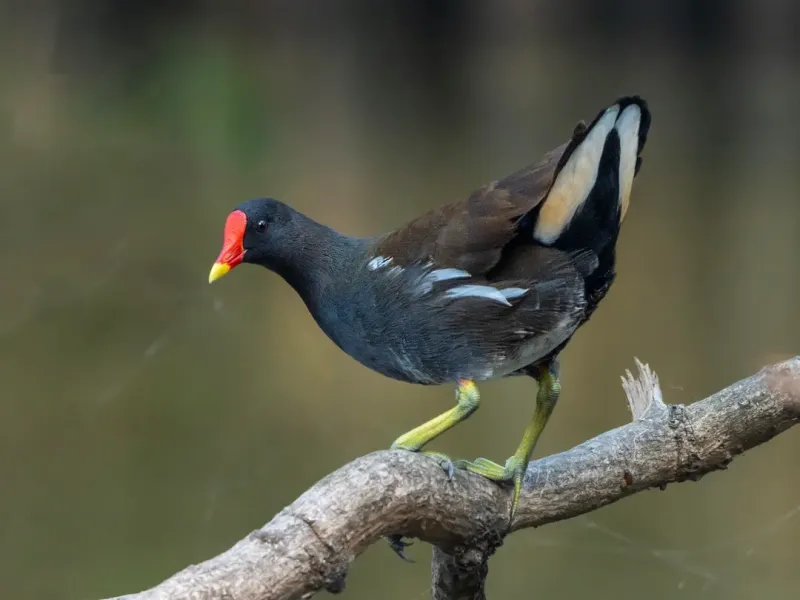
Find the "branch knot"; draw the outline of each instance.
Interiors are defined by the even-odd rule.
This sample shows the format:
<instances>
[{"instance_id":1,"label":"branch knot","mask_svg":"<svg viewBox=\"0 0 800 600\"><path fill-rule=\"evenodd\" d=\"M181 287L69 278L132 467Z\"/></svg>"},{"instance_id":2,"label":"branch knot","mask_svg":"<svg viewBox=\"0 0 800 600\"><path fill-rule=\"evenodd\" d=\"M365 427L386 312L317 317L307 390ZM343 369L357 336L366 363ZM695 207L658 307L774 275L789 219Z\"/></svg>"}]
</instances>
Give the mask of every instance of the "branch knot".
<instances>
[{"instance_id":1,"label":"branch knot","mask_svg":"<svg viewBox=\"0 0 800 600\"><path fill-rule=\"evenodd\" d=\"M704 464L700 456L702 452L698 446L697 437L692 424L689 412L685 406L681 404L668 405L669 409L668 426L675 431L673 438L675 443L676 455L676 481L683 481L688 480L697 481L707 472L715 468Z\"/></svg>"}]
</instances>

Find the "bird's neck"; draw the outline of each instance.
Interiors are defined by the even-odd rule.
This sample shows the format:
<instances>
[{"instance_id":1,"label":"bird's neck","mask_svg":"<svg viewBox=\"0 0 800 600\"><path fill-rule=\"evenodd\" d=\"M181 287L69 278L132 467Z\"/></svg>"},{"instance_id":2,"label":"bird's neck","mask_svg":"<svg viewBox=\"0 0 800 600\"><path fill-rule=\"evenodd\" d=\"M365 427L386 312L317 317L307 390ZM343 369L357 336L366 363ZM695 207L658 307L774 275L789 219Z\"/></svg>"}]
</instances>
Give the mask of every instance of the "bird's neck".
<instances>
[{"instance_id":1,"label":"bird's neck","mask_svg":"<svg viewBox=\"0 0 800 600\"><path fill-rule=\"evenodd\" d=\"M342 277L350 269L361 253L361 249L367 245L365 240L344 235L299 213L294 218L299 221L294 242L291 246L291 252L269 266L296 290L314 316L325 291L338 277Z\"/></svg>"}]
</instances>

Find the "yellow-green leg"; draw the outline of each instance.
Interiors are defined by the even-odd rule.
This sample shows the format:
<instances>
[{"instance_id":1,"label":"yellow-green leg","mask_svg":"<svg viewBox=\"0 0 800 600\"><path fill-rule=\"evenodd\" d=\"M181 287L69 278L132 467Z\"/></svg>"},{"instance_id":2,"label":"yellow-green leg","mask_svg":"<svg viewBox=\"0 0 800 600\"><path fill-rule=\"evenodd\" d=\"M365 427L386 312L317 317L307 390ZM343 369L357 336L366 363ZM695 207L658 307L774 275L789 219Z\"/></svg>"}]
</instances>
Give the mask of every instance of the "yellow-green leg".
<instances>
[{"instance_id":1,"label":"yellow-green leg","mask_svg":"<svg viewBox=\"0 0 800 600\"><path fill-rule=\"evenodd\" d=\"M438 416L402 435L392 444L391 448L418 452L428 443L467 418L479 408L480 397L477 387L472 380L460 380L457 386L456 393L457 405ZM403 535L393 534L387 536L391 548L404 560L411 562L404 553L404 549L411 544L403 541ZM431 452L423 451L423 453L437 461L447 473L449 477L453 477L453 463L447 455L437 452Z\"/></svg>"},{"instance_id":2,"label":"yellow-green leg","mask_svg":"<svg viewBox=\"0 0 800 600\"><path fill-rule=\"evenodd\" d=\"M428 443L467 418L479 408L480 397L476 384L471 380L460 380L457 385L456 394L457 402L456 406L399 437L392 445L391 449L402 449L416 452L421 450ZM438 461L452 478L453 472L453 464L447 456L438 452L422 452Z\"/></svg>"},{"instance_id":3,"label":"yellow-green leg","mask_svg":"<svg viewBox=\"0 0 800 600\"><path fill-rule=\"evenodd\" d=\"M479 458L472 462L466 461L456 461L455 466L481 475L491 480L500 482L513 481L514 487L514 493L511 511L512 519L516 509L525 472L536 444L549 419L560 393L560 384L558 376L558 364L554 361L548 365L541 368L537 377L538 387L536 406L532 420L524 432L523 438L513 456L509 458L503 466L484 458Z\"/></svg>"}]
</instances>

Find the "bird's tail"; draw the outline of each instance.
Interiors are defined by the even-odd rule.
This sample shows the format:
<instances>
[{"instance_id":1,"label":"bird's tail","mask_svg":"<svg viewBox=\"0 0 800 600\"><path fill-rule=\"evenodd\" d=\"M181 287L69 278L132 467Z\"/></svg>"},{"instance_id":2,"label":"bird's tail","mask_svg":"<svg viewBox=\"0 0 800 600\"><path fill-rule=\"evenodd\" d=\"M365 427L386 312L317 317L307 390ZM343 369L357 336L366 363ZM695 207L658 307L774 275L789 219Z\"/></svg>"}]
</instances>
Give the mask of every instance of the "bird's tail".
<instances>
[{"instance_id":1,"label":"bird's tail","mask_svg":"<svg viewBox=\"0 0 800 600\"><path fill-rule=\"evenodd\" d=\"M641 153L646 141L651 119L646 102L638 96L622 97L600 113L588 127L579 123L558 162L550 189L543 200L530 216L534 218L532 234L536 242L565 251L576 257L576 264L584 276L587 296L593 307L604 296L615 277L615 248L621 224L628 209L633 179L638 173L642 162Z\"/></svg>"},{"instance_id":2,"label":"bird's tail","mask_svg":"<svg viewBox=\"0 0 800 600\"><path fill-rule=\"evenodd\" d=\"M604 249L615 244L621 223L628 208L633 180L642 165L641 153L645 144L650 124L650 114L645 101L636 95L619 99L611 106L600 112L589 126L579 123L556 168L552 184L543 202L539 205L533 232L534 238L540 243L569 251L591 250L600 255Z\"/></svg>"}]
</instances>

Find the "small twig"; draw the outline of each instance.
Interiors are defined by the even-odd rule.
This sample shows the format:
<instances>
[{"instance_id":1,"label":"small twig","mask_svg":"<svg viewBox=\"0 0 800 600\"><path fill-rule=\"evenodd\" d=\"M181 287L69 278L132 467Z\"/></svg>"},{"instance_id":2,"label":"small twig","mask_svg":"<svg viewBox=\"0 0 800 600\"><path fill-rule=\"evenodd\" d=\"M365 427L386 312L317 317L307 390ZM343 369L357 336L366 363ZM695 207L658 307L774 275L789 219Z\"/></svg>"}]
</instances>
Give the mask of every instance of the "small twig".
<instances>
[{"instance_id":1,"label":"small twig","mask_svg":"<svg viewBox=\"0 0 800 600\"><path fill-rule=\"evenodd\" d=\"M435 600L482 599L488 559L509 531L538 526L583 514L640 491L688 479L696 480L706 473L726 467L734 456L767 441L800 420L800 357L770 367L688 407L664 404L655 374L638 360L639 378L629 374L622 380L635 421L607 432L568 451L533 462L528 469L514 523L508 524L510 492L485 479L459 470L451 482L435 462L417 454L400 451L380 451L361 457L322 479L266 524L217 557L183 570L147 592L120 597L129 600L191 599L285 600L306 597L319 590L341 591L349 565L361 552L387 534L399 533L435 544L433 594Z\"/></svg>"}]
</instances>

